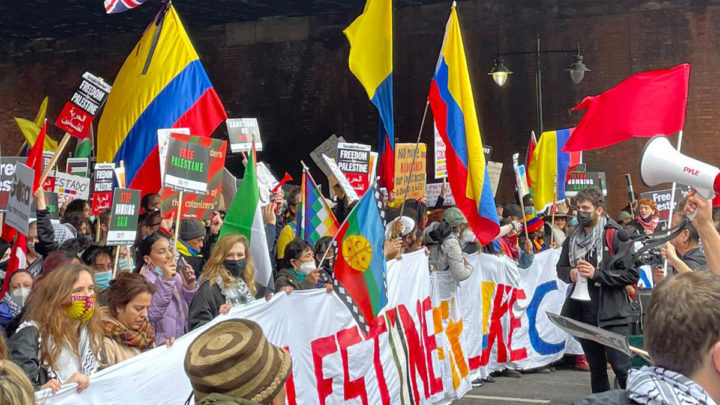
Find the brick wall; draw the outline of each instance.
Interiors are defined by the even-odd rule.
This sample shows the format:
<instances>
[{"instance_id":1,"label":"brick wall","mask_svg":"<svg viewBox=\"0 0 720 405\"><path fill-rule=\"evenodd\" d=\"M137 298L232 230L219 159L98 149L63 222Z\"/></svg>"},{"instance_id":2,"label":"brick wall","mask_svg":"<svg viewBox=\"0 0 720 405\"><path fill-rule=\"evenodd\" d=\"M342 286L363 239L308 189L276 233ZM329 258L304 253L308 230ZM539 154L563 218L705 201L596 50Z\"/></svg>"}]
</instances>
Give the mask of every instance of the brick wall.
<instances>
[{"instance_id":1,"label":"brick wall","mask_svg":"<svg viewBox=\"0 0 720 405\"><path fill-rule=\"evenodd\" d=\"M494 147L492 159L505 163L497 198L500 203L513 199L512 152L524 154L530 131L536 127L534 56L506 57L506 63L514 72L505 88L497 88L488 75L494 52L532 50L536 29L541 33L543 49L574 48L579 41L590 69L581 85L573 85L564 69L572 62L571 56L551 55L543 59L544 128L557 129L575 125L581 116L568 110L585 96L600 93L633 73L688 62L693 64L683 151L709 163L720 165L720 142L716 141L716 129L720 124L716 100L720 99L720 1L619 1L606 4L592 0L538 2L530 0L508 2L476 0L459 2L458 6L484 142ZM210 27L190 26L188 30L230 117L258 116L266 149L259 155L279 176L285 171L299 176L299 159L309 162L309 152L332 132L352 141L376 145L378 118L374 107L368 102L365 92L347 68L348 43L340 32L355 16L330 10L325 14L310 17L280 18ZM0 138L4 155L15 152L23 141L12 118L18 116L32 119L43 96L50 95L49 117L54 118L86 69L111 80L141 33L137 32L116 35L93 35L61 40L37 40L30 43L0 44ZM447 3L422 6L395 6L395 105L397 142L412 142L416 137L449 10ZM610 210L614 213L625 204L623 173L631 173L638 192L643 190L638 169L643 140L631 140L620 145L584 154L589 170L606 170L611 191ZM429 120L423 132L423 141L432 144L432 127ZM240 161L230 158L229 165L234 172L242 173ZM50 133L58 140L62 136L56 127ZM214 136L225 137L223 125Z\"/></svg>"}]
</instances>

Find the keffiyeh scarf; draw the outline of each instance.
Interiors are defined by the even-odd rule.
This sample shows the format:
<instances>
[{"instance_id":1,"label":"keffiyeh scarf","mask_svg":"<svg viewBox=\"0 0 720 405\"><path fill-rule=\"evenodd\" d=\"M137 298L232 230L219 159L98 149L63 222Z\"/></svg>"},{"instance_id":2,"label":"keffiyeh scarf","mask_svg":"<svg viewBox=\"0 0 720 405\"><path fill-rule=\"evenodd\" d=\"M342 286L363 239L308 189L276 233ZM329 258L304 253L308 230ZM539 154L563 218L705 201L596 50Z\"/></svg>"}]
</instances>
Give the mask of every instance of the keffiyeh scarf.
<instances>
[{"instance_id":1,"label":"keffiyeh scarf","mask_svg":"<svg viewBox=\"0 0 720 405\"><path fill-rule=\"evenodd\" d=\"M659 217L656 215L651 215L646 218L642 218L640 215L636 215L635 219L637 223L641 225L643 229L648 229L654 232L656 228L659 223Z\"/></svg>"},{"instance_id":2,"label":"keffiyeh scarf","mask_svg":"<svg viewBox=\"0 0 720 405\"><path fill-rule=\"evenodd\" d=\"M154 347L155 338L155 334L150 323L146 320L140 330L137 331L129 329L117 323L109 321L103 321L104 336L124 345L137 348L143 351L148 349Z\"/></svg>"},{"instance_id":3,"label":"keffiyeh scarf","mask_svg":"<svg viewBox=\"0 0 720 405\"><path fill-rule=\"evenodd\" d=\"M654 405L674 405L678 404L689 405L716 405L716 403L702 387L692 380L681 374L659 367L645 366L638 370L631 370L627 383L628 397L641 404Z\"/></svg>"},{"instance_id":4,"label":"keffiyeh scarf","mask_svg":"<svg viewBox=\"0 0 720 405\"><path fill-rule=\"evenodd\" d=\"M597 265L599 265L602 259L603 245L603 232L608 219L601 216L597 224L589 234L585 234L583 226L575 226L571 232L569 244L569 259L571 267L576 267L579 260L588 260L588 255L591 251L595 251L595 256L597 259Z\"/></svg>"}]
</instances>

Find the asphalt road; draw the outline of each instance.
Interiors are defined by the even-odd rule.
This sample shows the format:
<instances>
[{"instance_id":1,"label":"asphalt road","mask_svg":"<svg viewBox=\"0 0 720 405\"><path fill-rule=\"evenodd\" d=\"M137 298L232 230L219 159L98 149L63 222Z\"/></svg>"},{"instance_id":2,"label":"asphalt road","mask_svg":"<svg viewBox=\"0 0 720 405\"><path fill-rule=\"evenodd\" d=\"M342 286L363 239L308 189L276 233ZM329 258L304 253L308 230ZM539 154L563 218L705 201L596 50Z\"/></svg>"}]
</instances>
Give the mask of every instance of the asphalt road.
<instances>
[{"instance_id":1,"label":"asphalt road","mask_svg":"<svg viewBox=\"0 0 720 405\"><path fill-rule=\"evenodd\" d=\"M475 388L461 399L453 403L460 405L481 404L485 405L536 404L569 404L573 401L584 397L590 394L590 373L565 369L560 369L549 374L535 373L523 374L521 378L495 377L495 383L486 383L481 387ZM609 369L611 384L614 377Z\"/></svg>"}]
</instances>

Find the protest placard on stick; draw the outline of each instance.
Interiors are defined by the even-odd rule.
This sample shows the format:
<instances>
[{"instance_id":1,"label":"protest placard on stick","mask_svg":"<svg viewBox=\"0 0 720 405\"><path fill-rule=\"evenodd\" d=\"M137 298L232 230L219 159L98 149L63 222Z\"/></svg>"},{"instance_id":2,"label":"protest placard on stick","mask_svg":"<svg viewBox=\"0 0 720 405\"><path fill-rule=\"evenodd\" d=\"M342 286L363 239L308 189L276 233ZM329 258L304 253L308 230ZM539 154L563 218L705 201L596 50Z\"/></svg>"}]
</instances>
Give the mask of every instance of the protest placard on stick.
<instances>
[{"instance_id":1,"label":"protest placard on stick","mask_svg":"<svg viewBox=\"0 0 720 405\"><path fill-rule=\"evenodd\" d=\"M113 193L113 199L111 211L110 222L108 229L107 246L121 245L132 245L135 241L137 230L138 216L140 205L140 191L136 190L121 188L116 188Z\"/></svg>"},{"instance_id":2,"label":"protest placard on stick","mask_svg":"<svg viewBox=\"0 0 720 405\"><path fill-rule=\"evenodd\" d=\"M360 200L354 188L350 184L342 171L337 165L334 160L323 154L322 156L328 167L331 172L331 176L335 177L336 180L340 186L350 202Z\"/></svg>"},{"instance_id":3,"label":"protest placard on stick","mask_svg":"<svg viewBox=\"0 0 720 405\"><path fill-rule=\"evenodd\" d=\"M207 173L210 156L208 147L198 143L190 143L183 139L181 135L171 133L168 148L168 154L166 160L166 170L164 182L164 186L168 187L181 191L195 193L205 193L207 190Z\"/></svg>"},{"instance_id":4,"label":"protest placard on stick","mask_svg":"<svg viewBox=\"0 0 720 405\"><path fill-rule=\"evenodd\" d=\"M344 137L337 137L334 133L324 141L310 153L311 158L324 174L328 177L332 176L333 172L325 161L323 155L334 157L337 153L337 146L339 142L345 142Z\"/></svg>"},{"instance_id":5,"label":"protest placard on stick","mask_svg":"<svg viewBox=\"0 0 720 405\"><path fill-rule=\"evenodd\" d=\"M61 207L74 200L79 199L88 200L90 195L90 179L72 175L66 173L58 172L57 171L55 179L55 191L58 195L58 202Z\"/></svg>"},{"instance_id":6,"label":"protest placard on stick","mask_svg":"<svg viewBox=\"0 0 720 405\"><path fill-rule=\"evenodd\" d=\"M260 134L259 126L257 118L232 118L226 120L227 131L232 153L251 152L254 141L256 151L262 151L263 147Z\"/></svg>"},{"instance_id":7,"label":"protest placard on stick","mask_svg":"<svg viewBox=\"0 0 720 405\"><path fill-rule=\"evenodd\" d=\"M15 173L16 164L20 163L24 164L26 157L0 157L0 212L5 212L8 204L8 200L13 181L13 177Z\"/></svg>"},{"instance_id":8,"label":"protest placard on stick","mask_svg":"<svg viewBox=\"0 0 720 405\"><path fill-rule=\"evenodd\" d=\"M89 177L89 158L67 158L66 163L66 173L82 177Z\"/></svg>"},{"instance_id":9,"label":"protest placard on stick","mask_svg":"<svg viewBox=\"0 0 720 405\"><path fill-rule=\"evenodd\" d=\"M346 178L355 191L358 196L362 196L368 188L370 183L369 178L370 151L371 149L369 145L349 143L338 143L336 161L337 165L344 174Z\"/></svg>"},{"instance_id":10,"label":"protest placard on stick","mask_svg":"<svg viewBox=\"0 0 720 405\"><path fill-rule=\"evenodd\" d=\"M14 174L8 202L8 208L5 217L5 223L14 228L27 237L31 212L32 190L35 172L31 168L22 163L17 163Z\"/></svg>"},{"instance_id":11,"label":"protest placard on stick","mask_svg":"<svg viewBox=\"0 0 720 405\"><path fill-rule=\"evenodd\" d=\"M424 198L426 182L426 159L427 145L423 143L417 143L417 152L415 154L416 144L412 143L397 143L395 151L395 194L401 198L412 199L419 199Z\"/></svg>"},{"instance_id":12,"label":"protest placard on stick","mask_svg":"<svg viewBox=\"0 0 720 405\"><path fill-rule=\"evenodd\" d=\"M92 201L92 211L93 215L99 215L103 210L111 207L112 199L113 177L113 171L115 167L115 163L99 163L95 165Z\"/></svg>"}]
</instances>

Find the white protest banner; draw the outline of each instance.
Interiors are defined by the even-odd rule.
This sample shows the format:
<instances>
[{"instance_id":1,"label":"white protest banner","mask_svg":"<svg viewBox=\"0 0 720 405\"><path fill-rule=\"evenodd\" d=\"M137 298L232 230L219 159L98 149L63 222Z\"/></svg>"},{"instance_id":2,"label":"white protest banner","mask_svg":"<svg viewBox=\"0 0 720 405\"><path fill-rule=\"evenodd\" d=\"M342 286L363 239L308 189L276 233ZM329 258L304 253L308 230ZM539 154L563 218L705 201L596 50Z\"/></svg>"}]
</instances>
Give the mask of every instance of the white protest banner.
<instances>
[{"instance_id":1,"label":"white protest banner","mask_svg":"<svg viewBox=\"0 0 720 405\"><path fill-rule=\"evenodd\" d=\"M468 260L476 270L457 287L448 281L446 272L428 273L428 260L423 251L403 255L402 260L387 262L388 304L372 324L369 335L362 336L351 314L337 296L322 289L295 291L290 295L277 294L268 302L260 300L235 308L204 326L177 339L171 347L160 346L92 375L87 389L78 395L74 384L63 386L55 396L47 390L37 392L36 397L47 405L89 403L115 403L120 394L126 403L183 404L192 390L182 364L189 345L202 332L216 323L231 318L251 319L259 324L270 342L287 349L293 358L292 377L287 383L288 403L307 404L353 402L375 404L397 404L404 398L422 404L443 404L462 397L471 387L471 380L508 366L530 369L545 366L567 353L577 354L575 340L548 320L545 313L559 313L565 298L566 284L555 278L555 263L560 255L557 249L536 254L532 266L520 271L509 258L480 254L469 255ZM152 384L138 384L138 381L152 381Z\"/></svg>"},{"instance_id":2,"label":"white protest banner","mask_svg":"<svg viewBox=\"0 0 720 405\"><path fill-rule=\"evenodd\" d=\"M31 214L32 197L33 193L32 190L35 173L33 169L22 163L16 165L8 201L8 207L5 216L5 223L11 226L24 235L28 235L29 222Z\"/></svg>"},{"instance_id":3,"label":"white protest banner","mask_svg":"<svg viewBox=\"0 0 720 405\"><path fill-rule=\"evenodd\" d=\"M61 172L57 172L55 179L55 192L58 193L58 203L60 207L74 200L79 199L88 200L90 193L90 179L88 178L76 176Z\"/></svg>"},{"instance_id":4,"label":"white protest banner","mask_svg":"<svg viewBox=\"0 0 720 405\"><path fill-rule=\"evenodd\" d=\"M228 139L230 143L232 153L248 152L252 151L252 145L254 141L256 151L262 151L263 147L260 135L259 125L257 119L258 118L231 118L226 120L226 124L228 133Z\"/></svg>"},{"instance_id":5,"label":"white protest banner","mask_svg":"<svg viewBox=\"0 0 720 405\"><path fill-rule=\"evenodd\" d=\"M503 163L497 162L488 161L487 164L486 169L488 172L488 176L490 180L493 194L495 196L498 188L500 177L502 171Z\"/></svg>"},{"instance_id":6,"label":"white protest banner","mask_svg":"<svg viewBox=\"0 0 720 405\"><path fill-rule=\"evenodd\" d=\"M344 174L337 165L334 160L330 158L323 154L322 156L326 164L342 189L345 193L350 202L358 200L359 198L355 190L350 184Z\"/></svg>"},{"instance_id":7,"label":"white protest banner","mask_svg":"<svg viewBox=\"0 0 720 405\"><path fill-rule=\"evenodd\" d=\"M443 183L427 183L426 186L426 196L424 200L429 210L437 204L437 200L440 195L442 188ZM450 184L446 183L446 190L443 196L444 200L443 202L443 206L451 206L455 205L455 201L450 188Z\"/></svg>"},{"instance_id":8,"label":"white protest banner","mask_svg":"<svg viewBox=\"0 0 720 405\"><path fill-rule=\"evenodd\" d=\"M190 135L190 128L166 128L157 130L158 142L158 151L160 167L161 177L161 182L163 181L165 172L165 167L170 136L173 133L179 134Z\"/></svg>"},{"instance_id":9,"label":"white protest banner","mask_svg":"<svg viewBox=\"0 0 720 405\"><path fill-rule=\"evenodd\" d=\"M447 177L446 146L439 132L435 123L433 123L434 133L434 163L435 179L438 179Z\"/></svg>"}]
</instances>

